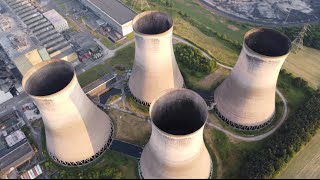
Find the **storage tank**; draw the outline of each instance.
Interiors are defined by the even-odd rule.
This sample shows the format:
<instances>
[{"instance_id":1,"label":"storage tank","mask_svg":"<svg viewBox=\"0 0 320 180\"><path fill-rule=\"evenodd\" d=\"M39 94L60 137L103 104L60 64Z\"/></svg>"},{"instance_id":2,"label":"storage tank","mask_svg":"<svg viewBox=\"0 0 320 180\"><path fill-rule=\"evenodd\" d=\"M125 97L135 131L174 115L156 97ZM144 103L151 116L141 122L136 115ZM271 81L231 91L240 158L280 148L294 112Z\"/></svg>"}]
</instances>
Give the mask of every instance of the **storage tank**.
<instances>
[{"instance_id":1,"label":"storage tank","mask_svg":"<svg viewBox=\"0 0 320 180\"><path fill-rule=\"evenodd\" d=\"M33 100L37 106L43 118L44 123L47 149L50 156L57 162L63 165L70 166L78 166L86 164L98 158L109 146L112 140L113 129L113 125L108 115L106 114L90 101L81 88L78 81L72 65L68 62L60 60L52 60L40 63L31 68L25 75L22 82L24 90Z\"/></svg>"},{"instance_id":2,"label":"storage tank","mask_svg":"<svg viewBox=\"0 0 320 180\"><path fill-rule=\"evenodd\" d=\"M273 120L275 113L275 98L277 79L281 68L291 49L291 42L288 37L281 33L270 29L262 28L257 28L251 30L245 34L242 50L237 62L231 73L221 85L216 89L214 97L216 104L215 109L220 118L232 126L236 128L247 130L253 130L261 128L267 125Z\"/></svg>"},{"instance_id":3,"label":"storage tank","mask_svg":"<svg viewBox=\"0 0 320 180\"><path fill-rule=\"evenodd\" d=\"M153 100L150 109L150 115L152 123L152 133L149 141L143 150L139 164L139 174L141 178L150 179L192 179L197 178L206 179L211 177L211 159L203 140L203 131L208 115L207 107L205 101L197 94L190 90L180 88L178 89L170 89L163 92Z\"/></svg>"},{"instance_id":4,"label":"storage tank","mask_svg":"<svg viewBox=\"0 0 320 180\"><path fill-rule=\"evenodd\" d=\"M174 88L180 88L184 86L183 78L181 74L174 55L173 45L172 41L173 21L169 15L165 13L157 11L146 11L136 16L133 20L133 28L135 35L135 59L130 79L129 80L129 89L138 102L144 105L149 105L156 96L161 92L167 89Z\"/></svg>"}]
</instances>

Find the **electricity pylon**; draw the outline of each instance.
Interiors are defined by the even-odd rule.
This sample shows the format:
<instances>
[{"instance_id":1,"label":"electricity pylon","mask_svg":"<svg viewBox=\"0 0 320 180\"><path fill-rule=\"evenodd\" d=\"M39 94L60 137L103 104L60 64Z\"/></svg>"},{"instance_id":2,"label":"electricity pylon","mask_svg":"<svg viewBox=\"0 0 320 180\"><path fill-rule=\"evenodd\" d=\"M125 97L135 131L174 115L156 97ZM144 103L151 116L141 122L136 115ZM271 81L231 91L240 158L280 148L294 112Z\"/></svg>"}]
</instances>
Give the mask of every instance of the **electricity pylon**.
<instances>
[{"instance_id":1,"label":"electricity pylon","mask_svg":"<svg viewBox=\"0 0 320 180\"><path fill-rule=\"evenodd\" d=\"M294 40L292 43L292 52L296 54L299 51L303 49L304 39L304 38L307 34L307 33L310 29L311 25L309 24L305 24L304 26L298 35Z\"/></svg>"}]
</instances>

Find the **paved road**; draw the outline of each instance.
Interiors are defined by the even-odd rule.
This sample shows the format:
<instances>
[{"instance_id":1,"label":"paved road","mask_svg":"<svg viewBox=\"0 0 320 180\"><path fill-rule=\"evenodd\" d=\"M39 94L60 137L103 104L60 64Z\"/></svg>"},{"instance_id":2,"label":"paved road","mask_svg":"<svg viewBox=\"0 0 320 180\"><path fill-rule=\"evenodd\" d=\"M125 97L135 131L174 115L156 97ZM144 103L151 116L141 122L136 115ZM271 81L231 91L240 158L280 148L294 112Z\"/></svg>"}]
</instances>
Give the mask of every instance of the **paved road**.
<instances>
[{"instance_id":1,"label":"paved road","mask_svg":"<svg viewBox=\"0 0 320 180\"><path fill-rule=\"evenodd\" d=\"M123 141L117 140L113 140L113 141L110 147L110 150L116 151L135 158L140 158L143 150L143 148L139 146L128 143Z\"/></svg>"}]
</instances>

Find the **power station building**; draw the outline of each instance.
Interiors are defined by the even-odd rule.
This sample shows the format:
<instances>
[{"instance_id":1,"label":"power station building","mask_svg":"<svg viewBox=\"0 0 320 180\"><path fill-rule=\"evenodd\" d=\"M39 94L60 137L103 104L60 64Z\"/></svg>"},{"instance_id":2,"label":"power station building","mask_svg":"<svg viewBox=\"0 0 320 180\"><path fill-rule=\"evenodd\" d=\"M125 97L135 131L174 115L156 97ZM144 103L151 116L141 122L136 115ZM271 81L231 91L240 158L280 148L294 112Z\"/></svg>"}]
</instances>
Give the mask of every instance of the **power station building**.
<instances>
[{"instance_id":1,"label":"power station building","mask_svg":"<svg viewBox=\"0 0 320 180\"><path fill-rule=\"evenodd\" d=\"M52 59L62 59L66 61L72 62L75 66L79 63L77 54L74 50L71 45L64 37L59 31L64 30L65 22L67 22L62 20L59 14L53 11L49 11L44 14L37 9L31 1L25 0L5 0L8 5L24 24L31 30L33 35L37 38L43 47L47 48L47 51Z\"/></svg>"},{"instance_id":2,"label":"power station building","mask_svg":"<svg viewBox=\"0 0 320 180\"><path fill-rule=\"evenodd\" d=\"M63 17L54 9L51 10L46 12L42 14L48 19L58 32L61 32L66 30L70 28L69 27L67 20Z\"/></svg>"},{"instance_id":3,"label":"power station building","mask_svg":"<svg viewBox=\"0 0 320 180\"><path fill-rule=\"evenodd\" d=\"M139 164L139 174L141 178L150 179L206 179L211 178L212 167L211 158L204 143L203 136L204 127L208 117L207 105L200 95L190 90L184 89L173 89L167 90L158 95L152 103L150 109L150 115L152 123L152 133L148 143L143 150Z\"/></svg>"},{"instance_id":4,"label":"power station building","mask_svg":"<svg viewBox=\"0 0 320 180\"><path fill-rule=\"evenodd\" d=\"M274 117L275 113L275 100L276 86L279 73L280 70L291 49L291 42L289 38L282 34L273 30L262 28L253 29L245 34L242 50L238 60L232 72L216 90L214 97L216 104L215 109L220 118L232 126L236 128L247 130L252 130L261 128L269 124Z\"/></svg>"},{"instance_id":5,"label":"power station building","mask_svg":"<svg viewBox=\"0 0 320 180\"><path fill-rule=\"evenodd\" d=\"M137 14L128 7L119 1L117 0L107 0L109 1L101 0L80 0L84 5L90 9L102 19L107 22L107 24L117 31L123 36L125 36L129 34L133 31L132 26L132 21L133 19L136 15Z\"/></svg>"},{"instance_id":6,"label":"power station building","mask_svg":"<svg viewBox=\"0 0 320 180\"><path fill-rule=\"evenodd\" d=\"M146 11L136 16L133 21L133 27L135 35L135 58L134 63L129 81L129 89L138 102L144 105L149 105L158 94L166 89L175 88L182 88L184 84L184 81L176 61L174 53L172 40L173 22L172 18L168 14L157 11Z\"/></svg>"},{"instance_id":7,"label":"power station building","mask_svg":"<svg viewBox=\"0 0 320 180\"><path fill-rule=\"evenodd\" d=\"M25 91L33 100L37 106L43 118L44 123L47 149L50 156L58 163L68 166L79 166L89 163L99 157L111 144L113 132L113 125L108 115L98 108L84 93L79 84L75 73L71 63L61 60L53 60L40 63L31 68L25 75L22 84Z\"/></svg>"}]
</instances>

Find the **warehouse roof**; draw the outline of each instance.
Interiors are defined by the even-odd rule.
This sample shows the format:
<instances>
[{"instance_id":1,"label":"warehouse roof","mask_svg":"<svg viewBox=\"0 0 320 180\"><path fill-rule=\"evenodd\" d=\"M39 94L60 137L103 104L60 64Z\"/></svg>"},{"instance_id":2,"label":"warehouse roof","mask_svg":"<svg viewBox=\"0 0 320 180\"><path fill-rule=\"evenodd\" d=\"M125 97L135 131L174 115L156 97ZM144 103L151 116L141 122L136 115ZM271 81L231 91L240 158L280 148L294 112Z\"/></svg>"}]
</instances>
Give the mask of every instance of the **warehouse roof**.
<instances>
[{"instance_id":1,"label":"warehouse roof","mask_svg":"<svg viewBox=\"0 0 320 180\"><path fill-rule=\"evenodd\" d=\"M64 17L59 14L55 9L51 9L53 10L48 11L42 14L56 27L56 26L60 26L62 24L67 24L67 22L64 18Z\"/></svg>"},{"instance_id":2,"label":"warehouse roof","mask_svg":"<svg viewBox=\"0 0 320 180\"><path fill-rule=\"evenodd\" d=\"M126 6L117 0L89 0L87 1L93 4L111 17L120 24L122 25L132 20L136 15L136 13Z\"/></svg>"}]
</instances>

